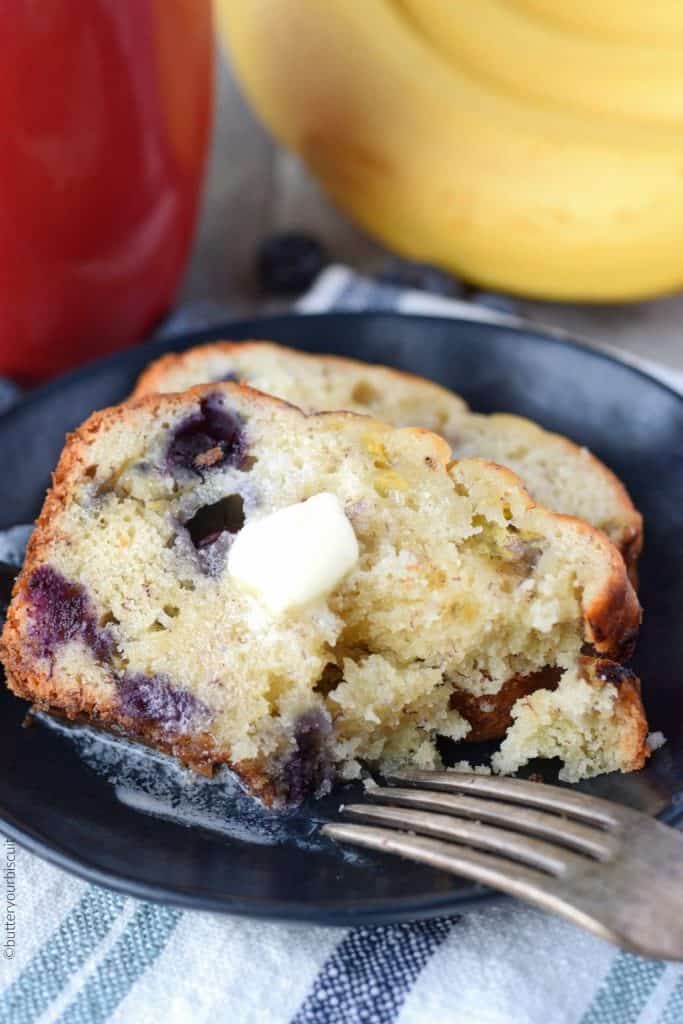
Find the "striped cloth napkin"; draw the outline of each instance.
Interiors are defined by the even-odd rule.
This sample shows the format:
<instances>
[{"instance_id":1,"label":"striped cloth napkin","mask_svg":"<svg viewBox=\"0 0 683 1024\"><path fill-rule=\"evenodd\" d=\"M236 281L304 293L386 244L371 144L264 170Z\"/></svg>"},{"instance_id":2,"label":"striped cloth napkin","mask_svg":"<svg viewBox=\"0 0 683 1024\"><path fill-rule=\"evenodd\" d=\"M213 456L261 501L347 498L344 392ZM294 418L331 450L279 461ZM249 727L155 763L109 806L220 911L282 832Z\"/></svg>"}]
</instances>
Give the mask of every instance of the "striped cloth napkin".
<instances>
[{"instance_id":1,"label":"striped cloth napkin","mask_svg":"<svg viewBox=\"0 0 683 1024\"><path fill-rule=\"evenodd\" d=\"M211 1024L215 1021L256 1024L681 1024L683 1020L683 966L642 959L622 952L558 919L509 900L445 919L372 928L338 929L268 923L178 910L127 898L65 874L0 836L5 907L0 968L0 1024ZM301 311L377 308L510 321L509 312L397 289L362 278L343 267L328 268L299 306ZM663 367L646 367L683 390L683 383ZM190 312L181 326L201 326Z\"/></svg>"}]
</instances>

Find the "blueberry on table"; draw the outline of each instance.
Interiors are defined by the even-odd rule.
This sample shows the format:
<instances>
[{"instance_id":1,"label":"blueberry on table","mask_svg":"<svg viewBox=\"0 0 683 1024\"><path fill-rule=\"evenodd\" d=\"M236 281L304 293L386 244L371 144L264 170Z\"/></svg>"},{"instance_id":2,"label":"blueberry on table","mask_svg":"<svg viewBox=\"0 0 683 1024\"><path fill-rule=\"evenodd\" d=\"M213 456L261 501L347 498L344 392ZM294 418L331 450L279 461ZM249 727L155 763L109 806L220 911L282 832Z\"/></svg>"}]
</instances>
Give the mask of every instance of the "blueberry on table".
<instances>
[{"instance_id":1,"label":"blueberry on table","mask_svg":"<svg viewBox=\"0 0 683 1024\"><path fill-rule=\"evenodd\" d=\"M308 288L318 274L329 261L327 251L320 241L307 234L298 232L286 232L269 237L260 246L258 256L258 269L261 285L265 290L278 294L288 294L301 292Z\"/></svg>"},{"instance_id":2,"label":"blueberry on table","mask_svg":"<svg viewBox=\"0 0 683 1024\"><path fill-rule=\"evenodd\" d=\"M387 262L376 276L378 282L406 289L419 290L449 298L462 297L463 289L461 282L449 273L439 268L429 264L398 259L392 259Z\"/></svg>"}]
</instances>

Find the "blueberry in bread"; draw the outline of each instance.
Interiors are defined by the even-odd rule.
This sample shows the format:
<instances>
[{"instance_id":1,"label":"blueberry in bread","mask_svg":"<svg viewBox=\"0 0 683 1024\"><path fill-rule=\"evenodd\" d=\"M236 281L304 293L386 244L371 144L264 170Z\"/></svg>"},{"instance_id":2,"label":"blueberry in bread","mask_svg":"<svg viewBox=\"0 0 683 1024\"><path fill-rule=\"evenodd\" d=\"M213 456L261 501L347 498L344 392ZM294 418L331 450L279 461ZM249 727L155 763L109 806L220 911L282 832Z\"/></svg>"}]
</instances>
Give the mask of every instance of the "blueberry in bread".
<instances>
[{"instance_id":1,"label":"blueberry in bread","mask_svg":"<svg viewBox=\"0 0 683 1024\"><path fill-rule=\"evenodd\" d=\"M645 715L634 683L616 661L631 649L641 613L620 555L599 530L534 505L512 472L479 459L452 460L444 440L422 429L395 429L355 413L307 413L239 384L197 386L183 394L152 395L95 414L67 440L17 582L2 638L1 655L11 690L40 706L121 730L206 771L218 763L230 764L251 790L270 802L294 801L358 773L362 765L438 764L436 737L465 738L471 727L457 695L469 696L483 714L512 680L537 680L550 672L552 689L516 700L511 739L501 753L500 767L507 770L535 751L563 758L568 777L640 767L647 753ZM543 728L531 734L520 706L525 699L543 701ZM581 685L584 714L565 724L564 691Z\"/></svg>"},{"instance_id":2,"label":"blueberry in bread","mask_svg":"<svg viewBox=\"0 0 683 1024\"><path fill-rule=\"evenodd\" d=\"M267 342L218 342L193 348L183 353L166 355L153 363L141 374L134 395L182 390L200 383L228 379L244 380L255 388L289 401L308 411L343 409L369 414L395 426L421 426L441 434L450 443L454 457L479 456L509 467L521 477L532 496L549 509L584 519L605 532L622 553L634 581L638 556L642 546L642 520L619 478L586 449L523 418L505 414L482 415L470 412L462 398L426 379L387 368L343 358L315 356Z\"/></svg>"}]
</instances>

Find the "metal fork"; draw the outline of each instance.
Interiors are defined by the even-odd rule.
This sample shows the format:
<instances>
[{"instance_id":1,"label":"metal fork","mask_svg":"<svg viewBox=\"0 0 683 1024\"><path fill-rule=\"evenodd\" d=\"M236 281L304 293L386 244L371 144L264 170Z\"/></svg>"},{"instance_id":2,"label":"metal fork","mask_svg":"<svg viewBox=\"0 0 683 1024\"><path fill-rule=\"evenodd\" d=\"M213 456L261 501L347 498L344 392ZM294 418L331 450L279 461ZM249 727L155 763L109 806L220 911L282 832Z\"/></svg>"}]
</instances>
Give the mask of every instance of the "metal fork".
<instances>
[{"instance_id":1,"label":"metal fork","mask_svg":"<svg viewBox=\"0 0 683 1024\"><path fill-rule=\"evenodd\" d=\"M368 788L367 796L374 803L344 805L343 815L372 824L327 823L322 831L335 840L396 854L478 881L556 913L627 950L651 957L683 961L683 834L639 812L568 789L516 779L455 772L413 770L385 776L391 786Z\"/></svg>"}]
</instances>

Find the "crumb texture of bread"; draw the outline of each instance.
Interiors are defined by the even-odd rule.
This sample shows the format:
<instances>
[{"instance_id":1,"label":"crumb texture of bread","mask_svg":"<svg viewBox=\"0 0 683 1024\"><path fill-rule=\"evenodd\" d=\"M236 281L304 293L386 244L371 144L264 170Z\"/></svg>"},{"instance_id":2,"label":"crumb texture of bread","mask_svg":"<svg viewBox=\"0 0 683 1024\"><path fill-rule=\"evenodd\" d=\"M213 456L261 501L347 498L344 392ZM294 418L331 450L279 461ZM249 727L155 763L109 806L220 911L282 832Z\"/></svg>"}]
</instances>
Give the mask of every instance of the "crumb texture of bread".
<instances>
[{"instance_id":1,"label":"crumb texture of bread","mask_svg":"<svg viewBox=\"0 0 683 1024\"><path fill-rule=\"evenodd\" d=\"M608 772L630 770L633 766L642 767L650 752L647 742L647 725L641 712L638 682L631 673L605 662L589 663L565 672L555 690L539 690L515 703L512 710L513 723L492 762L495 772L511 775L534 758L560 758L563 763L559 776L562 781L574 782Z\"/></svg>"},{"instance_id":2,"label":"crumb texture of bread","mask_svg":"<svg viewBox=\"0 0 683 1024\"><path fill-rule=\"evenodd\" d=\"M183 391L197 384L228 379L243 380L257 389L290 402L307 411L344 409L374 416L394 426L419 426L443 435L450 444L454 457L481 457L504 465L519 475L533 498L553 511L583 519L605 532L620 550L633 577L642 545L642 519L619 478L588 450L521 417L505 414L482 415L471 412L460 396L424 378L351 359L311 355L269 342L218 342L195 347L183 353L167 355L152 363L140 376L133 396L159 392Z\"/></svg>"},{"instance_id":3,"label":"crumb texture of bread","mask_svg":"<svg viewBox=\"0 0 683 1024\"><path fill-rule=\"evenodd\" d=\"M370 418L349 413L308 414L247 387L226 383L194 388L184 394L153 395L96 414L68 439L17 582L2 639L2 657L11 689L35 703L123 730L200 767L229 762L265 800L295 800L359 773L361 763L437 765L437 737L466 738L471 725L451 700L456 689L475 696L496 695L512 677L527 677L551 666L571 679L587 644L604 657L617 658L632 645L641 611L619 555L604 535L581 522L556 515L534 504L513 473L477 458L451 462L447 443L425 430L391 428ZM243 526L324 491L337 496L358 539L359 561L326 598L278 617L233 581L227 568L229 547ZM625 728L614 704L613 727L601 734L611 745ZM635 751L623 768L640 766L643 751ZM564 745L573 759L573 740L568 734ZM634 713L645 718L638 697Z\"/></svg>"}]
</instances>

